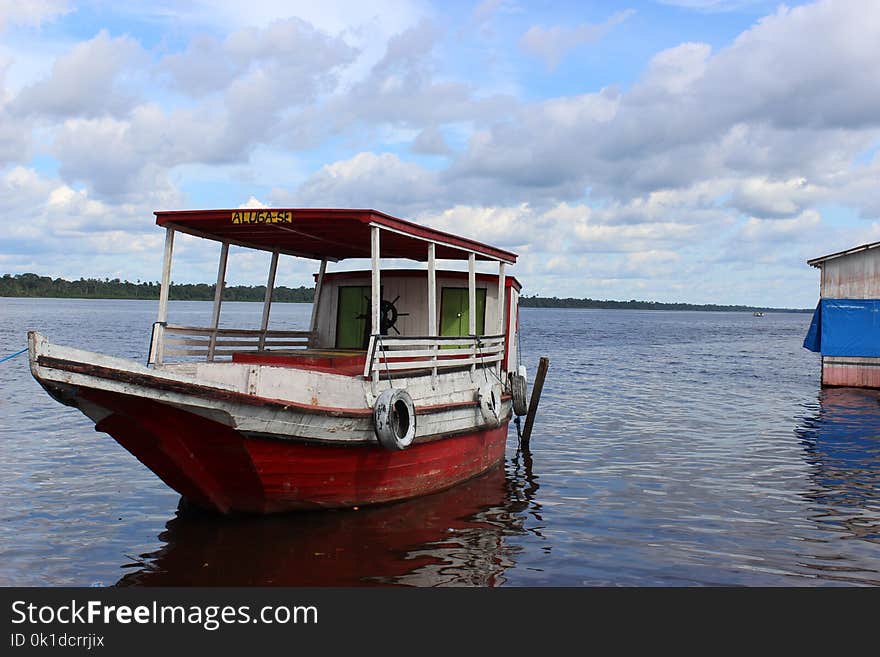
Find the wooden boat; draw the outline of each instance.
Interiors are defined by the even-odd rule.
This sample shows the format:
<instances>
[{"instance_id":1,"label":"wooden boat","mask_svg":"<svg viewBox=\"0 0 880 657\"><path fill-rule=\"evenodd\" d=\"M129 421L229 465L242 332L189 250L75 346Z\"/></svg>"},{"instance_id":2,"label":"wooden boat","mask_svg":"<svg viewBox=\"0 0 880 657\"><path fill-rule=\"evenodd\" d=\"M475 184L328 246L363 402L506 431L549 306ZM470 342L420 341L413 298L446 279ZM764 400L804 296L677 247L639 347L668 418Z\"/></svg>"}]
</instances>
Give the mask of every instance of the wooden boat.
<instances>
[{"instance_id":1,"label":"wooden boat","mask_svg":"<svg viewBox=\"0 0 880 657\"><path fill-rule=\"evenodd\" d=\"M519 283L504 272L518 257L513 253L369 210L312 209L157 211L157 224L166 230L158 319L153 327L147 364L53 344L38 332L29 333L30 364L33 375L54 399L79 409L175 490L196 505L224 513L360 506L410 498L448 488L487 471L502 460L511 415L526 413L524 369L516 367ZM174 237L177 231L220 243L220 257L211 322L202 328L168 323ZM220 328L222 293L230 244L272 253L259 329ZM309 330L269 329L269 322L278 258L283 255L320 260ZM328 264L352 258L370 258L371 270L327 272ZM427 262L426 269L381 269L383 257ZM467 272L437 270L437 260L467 261ZM497 263L497 274L476 273L476 261Z\"/></svg>"}]
</instances>

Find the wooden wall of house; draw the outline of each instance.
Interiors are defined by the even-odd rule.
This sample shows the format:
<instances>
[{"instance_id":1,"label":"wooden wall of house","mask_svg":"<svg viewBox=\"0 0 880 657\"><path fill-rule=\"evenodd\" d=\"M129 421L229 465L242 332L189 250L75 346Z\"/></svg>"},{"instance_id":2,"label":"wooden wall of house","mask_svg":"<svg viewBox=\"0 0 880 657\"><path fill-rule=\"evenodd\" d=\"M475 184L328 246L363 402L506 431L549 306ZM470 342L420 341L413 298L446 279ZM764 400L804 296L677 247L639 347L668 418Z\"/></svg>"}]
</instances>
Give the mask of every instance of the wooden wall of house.
<instances>
[{"instance_id":1,"label":"wooden wall of house","mask_svg":"<svg viewBox=\"0 0 880 657\"><path fill-rule=\"evenodd\" d=\"M880 299L880 249L875 248L845 256L837 257L822 263L821 286L820 295L825 298Z\"/></svg>"},{"instance_id":2,"label":"wooden wall of house","mask_svg":"<svg viewBox=\"0 0 880 657\"><path fill-rule=\"evenodd\" d=\"M852 357L827 357L822 357L822 384L828 386L874 388L880 388L880 358Z\"/></svg>"}]
</instances>

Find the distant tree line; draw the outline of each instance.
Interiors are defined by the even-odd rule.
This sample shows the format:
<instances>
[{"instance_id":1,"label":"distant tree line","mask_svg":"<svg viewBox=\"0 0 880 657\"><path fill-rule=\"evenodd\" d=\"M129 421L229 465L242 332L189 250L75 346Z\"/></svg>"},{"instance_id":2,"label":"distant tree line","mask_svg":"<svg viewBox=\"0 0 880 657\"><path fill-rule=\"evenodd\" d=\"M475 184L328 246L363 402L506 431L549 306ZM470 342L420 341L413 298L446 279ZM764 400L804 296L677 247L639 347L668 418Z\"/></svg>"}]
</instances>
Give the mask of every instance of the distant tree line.
<instances>
[{"instance_id":1,"label":"distant tree line","mask_svg":"<svg viewBox=\"0 0 880 657\"><path fill-rule=\"evenodd\" d=\"M559 308L621 309L661 310L715 311L728 312L812 312L812 309L787 309L738 305L671 303L638 300L622 301L567 298L528 296L521 296L519 304L524 307Z\"/></svg>"},{"instance_id":2,"label":"distant tree line","mask_svg":"<svg viewBox=\"0 0 880 657\"><path fill-rule=\"evenodd\" d=\"M141 281L131 282L127 280L83 278L73 281L27 273L15 275L5 274L0 279L0 297L112 298L127 299L158 299L160 284L153 281ZM531 296L522 296L519 304L524 307L617 309L764 312L812 312L812 309L784 309L735 305L668 303L635 300L621 301ZM172 283L170 295L173 300L213 300L215 284ZM227 301L264 301L266 286L235 285L224 288L223 299ZM312 303L314 296L314 288L302 286L295 288L279 286L274 288L273 300L280 302L297 302Z\"/></svg>"},{"instance_id":3,"label":"distant tree line","mask_svg":"<svg viewBox=\"0 0 880 657\"><path fill-rule=\"evenodd\" d=\"M160 286L156 281L140 281L132 282L127 280L82 278L74 281L27 273L16 275L5 274L0 278L0 297L104 298L117 299L158 299ZM170 297L175 300L214 300L215 284L172 283ZM264 301L266 287L237 285L224 287L223 296L224 301ZM314 288L302 286L295 288L276 286L273 293L273 300L280 302L313 302Z\"/></svg>"}]
</instances>

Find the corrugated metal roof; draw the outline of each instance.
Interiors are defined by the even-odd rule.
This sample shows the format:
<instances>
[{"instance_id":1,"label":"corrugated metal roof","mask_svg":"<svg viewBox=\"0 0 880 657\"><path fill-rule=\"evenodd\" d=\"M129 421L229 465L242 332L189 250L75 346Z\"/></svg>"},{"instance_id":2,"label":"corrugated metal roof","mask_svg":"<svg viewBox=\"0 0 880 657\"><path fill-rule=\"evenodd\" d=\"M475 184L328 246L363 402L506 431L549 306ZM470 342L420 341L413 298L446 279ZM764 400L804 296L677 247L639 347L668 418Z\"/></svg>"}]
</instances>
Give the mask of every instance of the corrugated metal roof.
<instances>
[{"instance_id":1,"label":"corrugated metal roof","mask_svg":"<svg viewBox=\"0 0 880 657\"><path fill-rule=\"evenodd\" d=\"M880 241L866 244L842 251L818 257L807 261L807 264L814 267L820 267L823 262L840 257L851 255L863 251L875 248L880 246Z\"/></svg>"}]
</instances>

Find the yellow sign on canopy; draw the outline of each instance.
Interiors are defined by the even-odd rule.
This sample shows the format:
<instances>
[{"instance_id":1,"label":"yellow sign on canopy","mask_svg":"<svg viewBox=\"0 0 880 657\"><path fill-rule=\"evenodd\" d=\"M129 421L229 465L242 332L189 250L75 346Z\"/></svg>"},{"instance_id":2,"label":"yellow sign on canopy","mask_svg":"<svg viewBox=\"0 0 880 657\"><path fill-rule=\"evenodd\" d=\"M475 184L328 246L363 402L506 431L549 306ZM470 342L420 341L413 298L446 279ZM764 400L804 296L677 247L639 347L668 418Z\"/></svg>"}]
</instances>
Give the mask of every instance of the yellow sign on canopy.
<instances>
[{"instance_id":1,"label":"yellow sign on canopy","mask_svg":"<svg viewBox=\"0 0 880 657\"><path fill-rule=\"evenodd\" d=\"M288 210L243 210L241 211L234 211L231 218L233 224L264 224L287 223L292 223L292 212Z\"/></svg>"}]
</instances>

